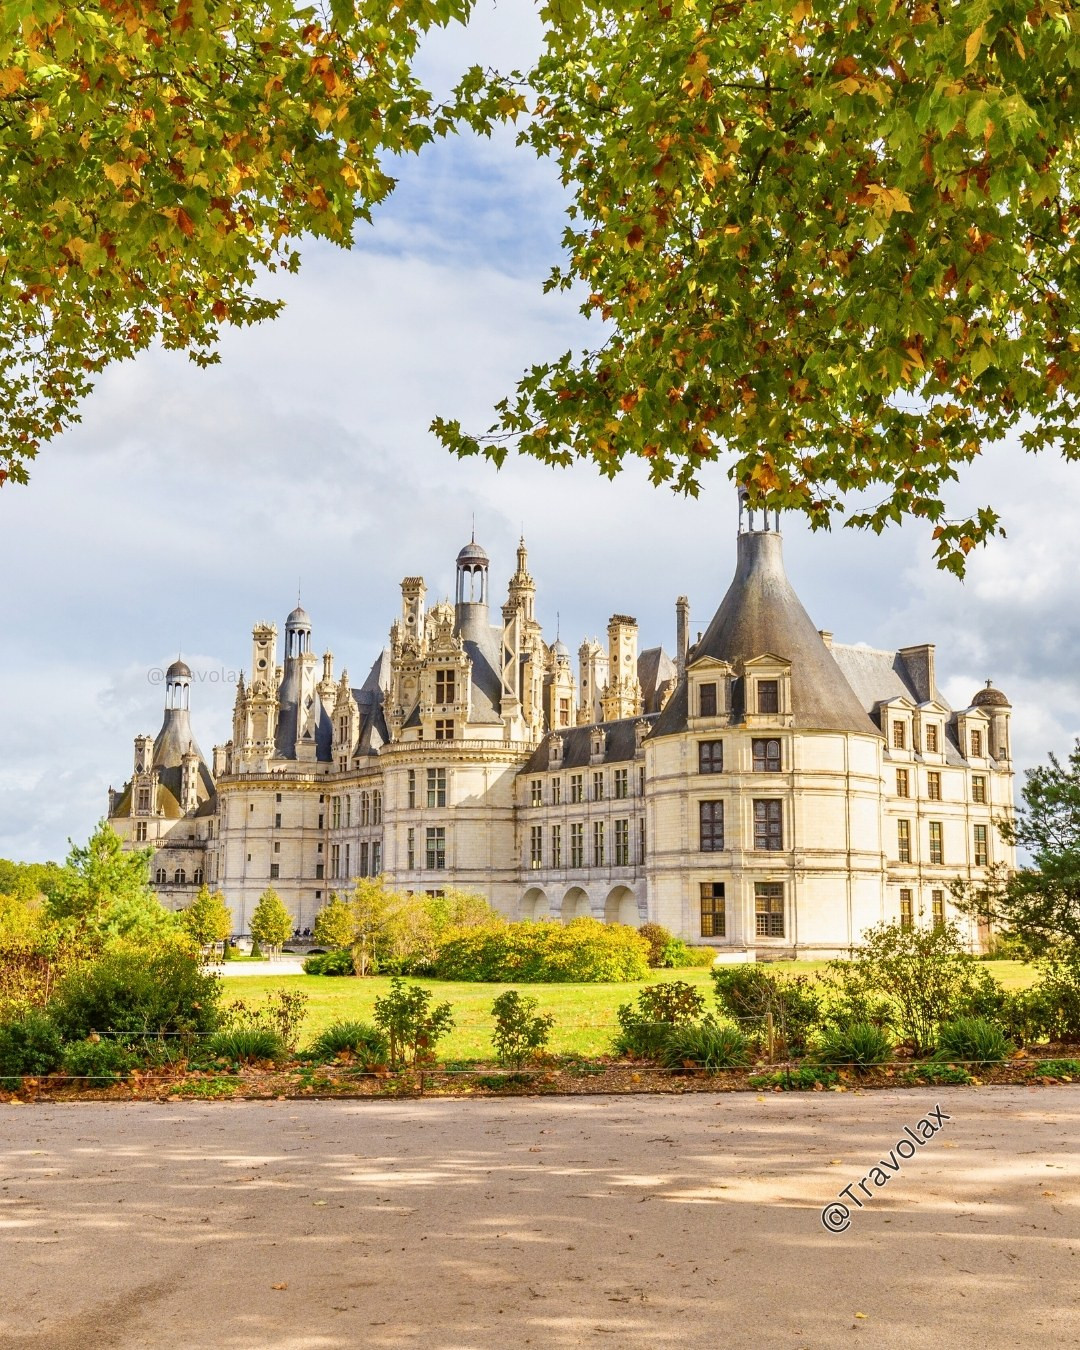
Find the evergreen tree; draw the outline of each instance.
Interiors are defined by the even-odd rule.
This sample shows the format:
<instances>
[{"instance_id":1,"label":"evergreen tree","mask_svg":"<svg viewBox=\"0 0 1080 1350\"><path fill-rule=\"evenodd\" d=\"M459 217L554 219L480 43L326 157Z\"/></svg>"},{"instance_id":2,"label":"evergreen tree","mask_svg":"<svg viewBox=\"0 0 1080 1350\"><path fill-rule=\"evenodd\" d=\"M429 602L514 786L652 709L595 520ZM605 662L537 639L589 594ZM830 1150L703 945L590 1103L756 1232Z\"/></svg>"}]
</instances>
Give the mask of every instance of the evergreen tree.
<instances>
[{"instance_id":1,"label":"evergreen tree","mask_svg":"<svg viewBox=\"0 0 1080 1350\"><path fill-rule=\"evenodd\" d=\"M105 821L101 821L85 846L73 846L47 900L46 909L50 918L71 920L83 927L110 936L119 936L141 940L176 928L176 917L162 906L149 885L149 866L153 850L124 851L121 839Z\"/></svg>"}]
</instances>

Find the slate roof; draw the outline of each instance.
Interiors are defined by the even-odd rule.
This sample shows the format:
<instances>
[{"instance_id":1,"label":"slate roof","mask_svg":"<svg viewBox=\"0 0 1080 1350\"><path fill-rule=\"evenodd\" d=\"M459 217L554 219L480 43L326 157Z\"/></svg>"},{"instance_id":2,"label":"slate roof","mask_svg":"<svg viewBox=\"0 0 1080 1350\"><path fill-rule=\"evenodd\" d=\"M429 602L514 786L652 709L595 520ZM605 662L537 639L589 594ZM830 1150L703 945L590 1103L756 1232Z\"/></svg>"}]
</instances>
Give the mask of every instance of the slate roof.
<instances>
[{"instance_id":1,"label":"slate roof","mask_svg":"<svg viewBox=\"0 0 1080 1350\"><path fill-rule=\"evenodd\" d=\"M655 713L659 711L659 699L661 687L677 677L677 667L661 646L643 650L638 658L637 673L641 688L645 713Z\"/></svg>"},{"instance_id":2,"label":"slate roof","mask_svg":"<svg viewBox=\"0 0 1080 1350\"><path fill-rule=\"evenodd\" d=\"M781 535L772 531L739 533L736 573L704 636L689 653L688 666L706 656L731 663L736 673L732 691L732 720L741 721L745 712L745 662L770 653L791 663L791 698L794 727L880 735L878 730L838 666L788 580L783 564ZM687 729L687 679L685 675L653 729L653 736L677 734Z\"/></svg>"},{"instance_id":3,"label":"slate roof","mask_svg":"<svg viewBox=\"0 0 1080 1350\"><path fill-rule=\"evenodd\" d=\"M549 748L552 736L557 735L562 738L563 752L559 769L589 768L591 764L591 738L598 725L605 735L604 764L632 761L636 755L636 740L635 725L642 720L651 726L657 721L655 714L604 723L563 729L546 736L520 771L522 773L533 773L545 771L552 767L549 763Z\"/></svg>"}]
</instances>

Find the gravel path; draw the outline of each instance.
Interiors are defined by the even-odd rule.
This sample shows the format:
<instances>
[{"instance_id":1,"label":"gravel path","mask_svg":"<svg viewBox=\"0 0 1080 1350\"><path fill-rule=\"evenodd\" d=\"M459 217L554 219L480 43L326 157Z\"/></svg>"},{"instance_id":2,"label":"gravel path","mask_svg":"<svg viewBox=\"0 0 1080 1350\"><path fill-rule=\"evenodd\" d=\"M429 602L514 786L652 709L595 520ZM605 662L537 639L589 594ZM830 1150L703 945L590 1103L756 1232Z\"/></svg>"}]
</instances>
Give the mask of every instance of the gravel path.
<instances>
[{"instance_id":1,"label":"gravel path","mask_svg":"<svg viewBox=\"0 0 1080 1350\"><path fill-rule=\"evenodd\" d=\"M1066 1086L946 1091L445 1101L39 1105L0 1107L0 1347L22 1350L125 1350L146 1347L241 1347L256 1350L554 1347L877 1347L1080 1345L1080 1089ZM821 1208L858 1180L939 1102L950 1119L860 1210L853 1205L846 1233L824 1231Z\"/></svg>"}]
</instances>

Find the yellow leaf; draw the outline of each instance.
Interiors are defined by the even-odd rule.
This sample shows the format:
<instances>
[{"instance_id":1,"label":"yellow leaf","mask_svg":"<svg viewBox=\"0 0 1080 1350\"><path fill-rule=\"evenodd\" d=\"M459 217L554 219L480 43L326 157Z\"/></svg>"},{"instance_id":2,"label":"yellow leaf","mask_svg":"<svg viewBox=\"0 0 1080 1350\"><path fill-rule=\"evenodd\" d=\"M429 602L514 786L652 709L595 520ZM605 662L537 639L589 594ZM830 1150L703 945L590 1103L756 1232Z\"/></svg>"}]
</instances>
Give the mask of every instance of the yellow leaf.
<instances>
[{"instance_id":1,"label":"yellow leaf","mask_svg":"<svg viewBox=\"0 0 1080 1350\"><path fill-rule=\"evenodd\" d=\"M811 0L798 0L792 11L792 17L793 23L798 24L808 17L812 12L812 5Z\"/></svg>"},{"instance_id":2,"label":"yellow leaf","mask_svg":"<svg viewBox=\"0 0 1080 1350\"><path fill-rule=\"evenodd\" d=\"M969 65L975 60L983 41L985 33L985 24L980 24L967 38L965 46L965 64Z\"/></svg>"},{"instance_id":3,"label":"yellow leaf","mask_svg":"<svg viewBox=\"0 0 1080 1350\"><path fill-rule=\"evenodd\" d=\"M117 187L122 187L127 180L132 174L131 166L124 162L118 161L104 166L103 171L106 177Z\"/></svg>"},{"instance_id":4,"label":"yellow leaf","mask_svg":"<svg viewBox=\"0 0 1080 1350\"><path fill-rule=\"evenodd\" d=\"M9 96L26 83L26 72L19 68L10 68L0 71L0 96Z\"/></svg>"}]
</instances>

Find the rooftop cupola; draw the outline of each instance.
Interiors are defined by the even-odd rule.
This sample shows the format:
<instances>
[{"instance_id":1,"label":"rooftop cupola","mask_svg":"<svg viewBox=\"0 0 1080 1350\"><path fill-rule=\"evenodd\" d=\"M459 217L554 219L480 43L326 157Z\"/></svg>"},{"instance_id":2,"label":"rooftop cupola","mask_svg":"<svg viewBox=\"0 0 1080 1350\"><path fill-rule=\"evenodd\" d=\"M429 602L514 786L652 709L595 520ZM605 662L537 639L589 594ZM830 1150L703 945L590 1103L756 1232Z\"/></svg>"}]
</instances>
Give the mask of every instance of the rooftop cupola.
<instances>
[{"instance_id":1,"label":"rooftop cupola","mask_svg":"<svg viewBox=\"0 0 1080 1350\"><path fill-rule=\"evenodd\" d=\"M285 659L297 657L311 651L311 620L307 612L299 605L288 615L285 628Z\"/></svg>"},{"instance_id":2,"label":"rooftop cupola","mask_svg":"<svg viewBox=\"0 0 1080 1350\"><path fill-rule=\"evenodd\" d=\"M188 711L190 697L191 669L179 658L168 667L166 674L166 696L165 707L167 711L175 709Z\"/></svg>"},{"instance_id":3,"label":"rooftop cupola","mask_svg":"<svg viewBox=\"0 0 1080 1350\"><path fill-rule=\"evenodd\" d=\"M740 488L738 493L739 509L739 534L750 533L765 533L780 534L779 514L778 510L766 508L754 508L749 505L749 494L746 488Z\"/></svg>"},{"instance_id":4,"label":"rooftop cupola","mask_svg":"<svg viewBox=\"0 0 1080 1350\"><path fill-rule=\"evenodd\" d=\"M488 601L488 577L489 559L485 550L476 542L474 533L470 541L461 549L456 559L456 587L455 602L458 607L475 604L487 606Z\"/></svg>"}]
</instances>

